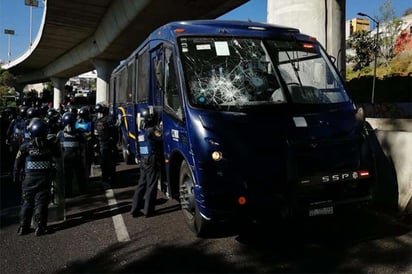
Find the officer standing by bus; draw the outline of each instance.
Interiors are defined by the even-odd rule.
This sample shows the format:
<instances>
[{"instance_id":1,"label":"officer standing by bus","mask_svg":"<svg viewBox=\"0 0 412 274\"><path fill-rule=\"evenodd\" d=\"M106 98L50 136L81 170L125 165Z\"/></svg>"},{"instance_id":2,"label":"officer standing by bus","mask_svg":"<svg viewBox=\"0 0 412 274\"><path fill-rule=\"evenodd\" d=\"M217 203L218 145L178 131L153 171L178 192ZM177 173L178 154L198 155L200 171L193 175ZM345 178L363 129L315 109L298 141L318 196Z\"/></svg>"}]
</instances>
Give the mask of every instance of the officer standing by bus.
<instances>
[{"instance_id":1,"label":"officer standing by bus","mask_svg":"<svg viewBox=\"0 0 412 274\"><path fill-rule=\"evenodd\" d=\"M39 236L47 233L48 206L50 201L50 196L52 177L52 158L57 152L52 143L47 140L47 133L48 131L47 124L39 118L33 118L28 127L30 133L31 139L24 142L19 149L15 161L13 173L13 179L16 184L22 184L22 195L23 203L21 207L20 218L20 225L18 231L18 235L24 235L30 232L30 228L32 217L34 217L35 235Z\"/></svg>"},{"instance_id":2,"label":"officer standing by bus","mask_svg":"<svg viewBox=\"0 0 412 274\"><path fill-rule=\"evenodd\" d=\"M143 214L147 217L154 215L157 193L157 185L161 172L161 161L163 152L162 147L162 122L160 118L152 117L148 115L143 115L146 116L144 124L145 137L148 141L148 154L143 157L139 180L135 190L132 202L131 214L133 217L137 217L142 213L139 211L143 210Z\"/></svg>"}]
</instances>

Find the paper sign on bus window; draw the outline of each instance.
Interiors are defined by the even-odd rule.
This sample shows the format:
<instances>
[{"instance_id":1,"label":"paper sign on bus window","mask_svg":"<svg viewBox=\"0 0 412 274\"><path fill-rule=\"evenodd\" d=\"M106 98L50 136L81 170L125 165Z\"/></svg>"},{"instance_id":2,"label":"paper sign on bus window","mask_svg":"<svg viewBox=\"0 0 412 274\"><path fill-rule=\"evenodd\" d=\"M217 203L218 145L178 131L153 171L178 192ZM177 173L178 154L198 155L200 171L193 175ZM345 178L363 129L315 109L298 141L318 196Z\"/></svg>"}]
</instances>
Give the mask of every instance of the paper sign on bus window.
<instances>
[{"instance_id":1,"label":"paper sign on bus window","mask_svg":"<svg viewBox=\"0 0 412 274\"><path fill-rule=\"evenodd\" d=\"M229 46L228 48L228 43L225 41L221 41L219 42L213 42L215 43L216 55L219 56L228 56L230 55Z\"/></svg>"},{"instance_id":2,"label":"paper sign on bus window","mask_svg":"<svg viewBox=\"0 0 412 274\"><path fill-rule=\"evenodd\" d=\"M211 49L211 45L209 44L198 44L200 45L196 45L196 49L199 50L209 50Z\"/></svg>"}]
</instances>

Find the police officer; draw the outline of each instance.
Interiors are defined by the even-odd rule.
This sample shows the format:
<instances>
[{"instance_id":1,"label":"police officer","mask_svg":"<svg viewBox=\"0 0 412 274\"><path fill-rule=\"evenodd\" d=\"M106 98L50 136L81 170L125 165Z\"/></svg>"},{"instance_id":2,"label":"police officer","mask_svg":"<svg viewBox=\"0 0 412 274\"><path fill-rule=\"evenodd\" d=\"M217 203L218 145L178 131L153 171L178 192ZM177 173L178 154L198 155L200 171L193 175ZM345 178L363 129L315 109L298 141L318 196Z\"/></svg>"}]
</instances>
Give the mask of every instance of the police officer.
<instances>
[{"instance_id":1,"label":"police officer","mask_svg":"<svg viewBox=\"0 0 412 274\"><path fill-rule=\"evenodd\" d=\"M102 175L102 184L115 183L115 178L116 152L117 150L115 141L116 133L116 124L113 118L109 115L109 109L102 104L98 104L94 107L97 114L97 118L94 124L94 134L96 138L98 144L100 155L100 160Z\"/></svg>"},{"instance_id":2,"label":"police officer","mask_svg":"<svg viewBox=\"0 0 412 274\"><path fill-rule=\"evenodd\" d=\"M163 152L162 147L162 123L159 118L156 119L147 115L142 116L146 116L144 125L145 131L145 137L149 143L148 150L149 148L149 154L143 156L139 180L135 190L132 202L131 215L134 217L138 217L141 212L139 211L143 210L143 214L147 217L151 216L154 214L157 192L157 183L160 177L161 167L161 160Z\"/></svg>"},{"instance_id":3,"label":"police officer","mask_svg":"<svg viewBox=\"0 0 412 274\"><path fill-rule=\"evenodd\" d=\"M1 159L0 163L1 167L1 171L8 172L12 175L13 165L13 161L10 161L11 156L11 150L5 148L8 148L8 139L7 132L9 128L11 123L15 118L16 114L16 110L15 107L9 106L6 107L6 108L1 111L0 128L0 142L1 140L0 147Z\"/></svg>"},{"instance_id":4,"label":"police officer","mask_svg":"<svg viewBox=\"0 0 412 274\"><path fill-rule=\"evenodd\" d=\"M76 117L74 113L70 112L66 112L62 117L62 124L64 128L58 132L57 139L60 146L60 152L62 159L61 166L58 167L64 172L59 172L59 179L63 181L66 191L66 196L68 197L73 195L73 186L76 180L78 188L81 193L85 193L87 189L87 180L85 177L86 172L81 157L82 157L85 143L81 132L75 128Z\"/></svg>"},{"instance_id":5,"label":"police officer","mask_svg":"<svg viewBox=\"0 0 412 274\"><path fill-rule=\"evenodd\" d=\"M21 207L20 218L20 225L18 231L19 236L30 232L30 226L33 214L34 213L35 236L39 236L47 233L48 205L50 201L50 193L52 177L52 158L56 151L47 139L47 124L39 118L34 118L29 125L29 130L31 139L22 144L17 154L14 166L13 177L14 183L22 185L22 195L23 203Z\"/></svg>"},{"instance_id":6,"label":"police officer","mask_svg":"<svg viewBox=\"0 0 412 274\"><path fill-rule=\"evenodd\" d=\"M75 124L75 128L81 132L85 141L85 145L84 154L82 157L83 164L86 168L86 177L88 178L90 174L92 158L94 138L93 137L93 126L90 114L89 107L84 106L79 109L77 119Z\"/></svg>"},{"instance_id":7,"label":"police officer","mask_svg":"<svg viewBox=\"0 0 412 274\"><path fill-rule=\"evenodd\" d=\"M53 108L49 108L47 111L45 118L45 120L48 125L49 130L49 134L52 134L57 135L58 132L62 129L61 118L59 111Z\"/></svg>"},{"instance_id":8,"label":"police officer","mask_svg":"<svg viewBox=\"0 0 412 274\"><path fill-rule=\"evenodd\" d=\"M15 160L17 153L18 150L23 143L28 134L26 124L26 114L28 107L24 106L19 106L16 118L12 120L7 131L7 138L6 142L9 146L11 154L13 161Z\"/></svg>"}]
</instances>

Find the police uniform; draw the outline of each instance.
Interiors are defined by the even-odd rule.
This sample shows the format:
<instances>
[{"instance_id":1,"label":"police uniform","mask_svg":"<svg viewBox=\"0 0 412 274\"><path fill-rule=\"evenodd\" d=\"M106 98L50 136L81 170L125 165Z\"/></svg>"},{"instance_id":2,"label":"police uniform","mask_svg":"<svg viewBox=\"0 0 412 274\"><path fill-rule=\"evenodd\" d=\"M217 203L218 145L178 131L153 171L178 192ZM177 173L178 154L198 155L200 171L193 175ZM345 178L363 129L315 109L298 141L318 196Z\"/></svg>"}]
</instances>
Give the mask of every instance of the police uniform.
<instances>
[{"instance_id":1,"label":"police uniform","mask_svg":"<svg viewBox=\"0 0 412 274\"><path fill-rule=\"evenodd\" d=\"M82 160L84 148L84 140L81 132L74 127L75 121L74 113L68 112L63 115L62 120L63 125L65 125L64 129L60 130L57 135L57 139L60 145L60 151L62 159L62 167L59 168L64 172L59 172L63 178L59 178L64 182L66 193L65 197L73 195L73 186L76 178L77 185L81 193L86 193L87 188L86 168Z\"/></svg>"},{"instance_id":2,"label":"police uniform","mask_svg":"<svg viewBox=\"0 0 412 274\"><path fill-rule=\"evenodd\" d=\"M81 107L78 113L78 118L75 123L75 128L80 131L82 135L85 142L85 148L83 151L82 162L85 167L85 174L87 180L90 175L93 147L93 137L92 133L93 131L93 127L92 122L90 118L88 109L85 107Z\"/></svg>"},{"instance_id":3,"label":"police uniform","mask_svg":"<svg viewBox=\"0 0 412 274\"><path fill-rule=\"evenodd\" d=\"M46 139L47 130L42 137L35 137L30 140L23 143L20 148L17 154L14 166L13 177L16 184L21 182L22 188L22 197L23 203L21 207L19 234L22 235L28 233L30 229L31 220L34 212L34 222L36 230L36 235L41 235L47 232L48 205L50 201L50 195L52 176L52 159L54 152L53 147ZM43 128L47 128L44 122L37 118L34 124L39 123L44 123ZM33 133L38 128L36 127L30 131Z\"/></svg>"},{"instance_id":4,"label":"police uniform","mask_svg":"<svg viewBox=\"0 0 412 274\"><path fill-rule=\"evenodd\" d=\"M149 142L148 150L149 154L142 157L142 165L140 169L140 174L139 181L136 187L133 198L131 212L132 216L136 217L140 214L140 210L143 210L143 214L147 217L153 215L155 207L157 194L157 183L160 177L160 173L162 152L162 130L161 126L148 125L145 129L145 136Z\"/></svg>"},{"instance_id":5,"label":"police uniform","mask_svg":"<svg viewBox=\"0 0 412 274\"><path fill-rule=\"evenodd\" d=\"M116 146L114 138L115 136L114 132L116 127L114 122L111 116L107 115L104 110L99 110L104 116L96 120L94 124L94 134L98 143L100 155L100 160L102 176L102 183L115 183L115 176L116 154Z\"/></svg>"}]
</instances>

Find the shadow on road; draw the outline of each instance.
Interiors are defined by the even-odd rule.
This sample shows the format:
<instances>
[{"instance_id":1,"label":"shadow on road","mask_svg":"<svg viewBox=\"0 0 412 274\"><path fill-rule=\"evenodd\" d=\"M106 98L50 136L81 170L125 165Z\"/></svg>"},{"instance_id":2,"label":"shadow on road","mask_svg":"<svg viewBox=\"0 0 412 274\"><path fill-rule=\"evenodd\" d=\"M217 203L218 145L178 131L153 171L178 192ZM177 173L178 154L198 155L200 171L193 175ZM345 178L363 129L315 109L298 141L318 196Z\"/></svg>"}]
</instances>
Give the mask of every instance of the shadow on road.
<instances>
[{"instance_id":1,"label":"shadow on road","mask_svg":"<svg viewBox=\"0 0 412 274\"><path fill-rule=\"evenodd\" d=\"M305 273L311 272L328 273L361 273L370 272L369 266L377 264L391 268L395 264L400 273L407 271L411 265L412 252L411 239L411 221L401 221L390 217L384 213L369 211L363 211L356 214L340 217L332 217L312 219L298 223L270 224L259 224L250 226L239 235L231 238L235 247L229 255L221 256L219 251L211 252L212 242L220 240L212 239L194 239L191 244L182 246L159 242L151 244L142 245L139 238L125 245L117 244L109 247L88 261L77 261L58 273L192 273L288 273L292 272ZM398 237L394 241L386 245L381 241L388 237ZM116 260L112 261L113 254L116 254ZM141 234L141 238L147 237Z\"/></svg>"}]
</instances>

